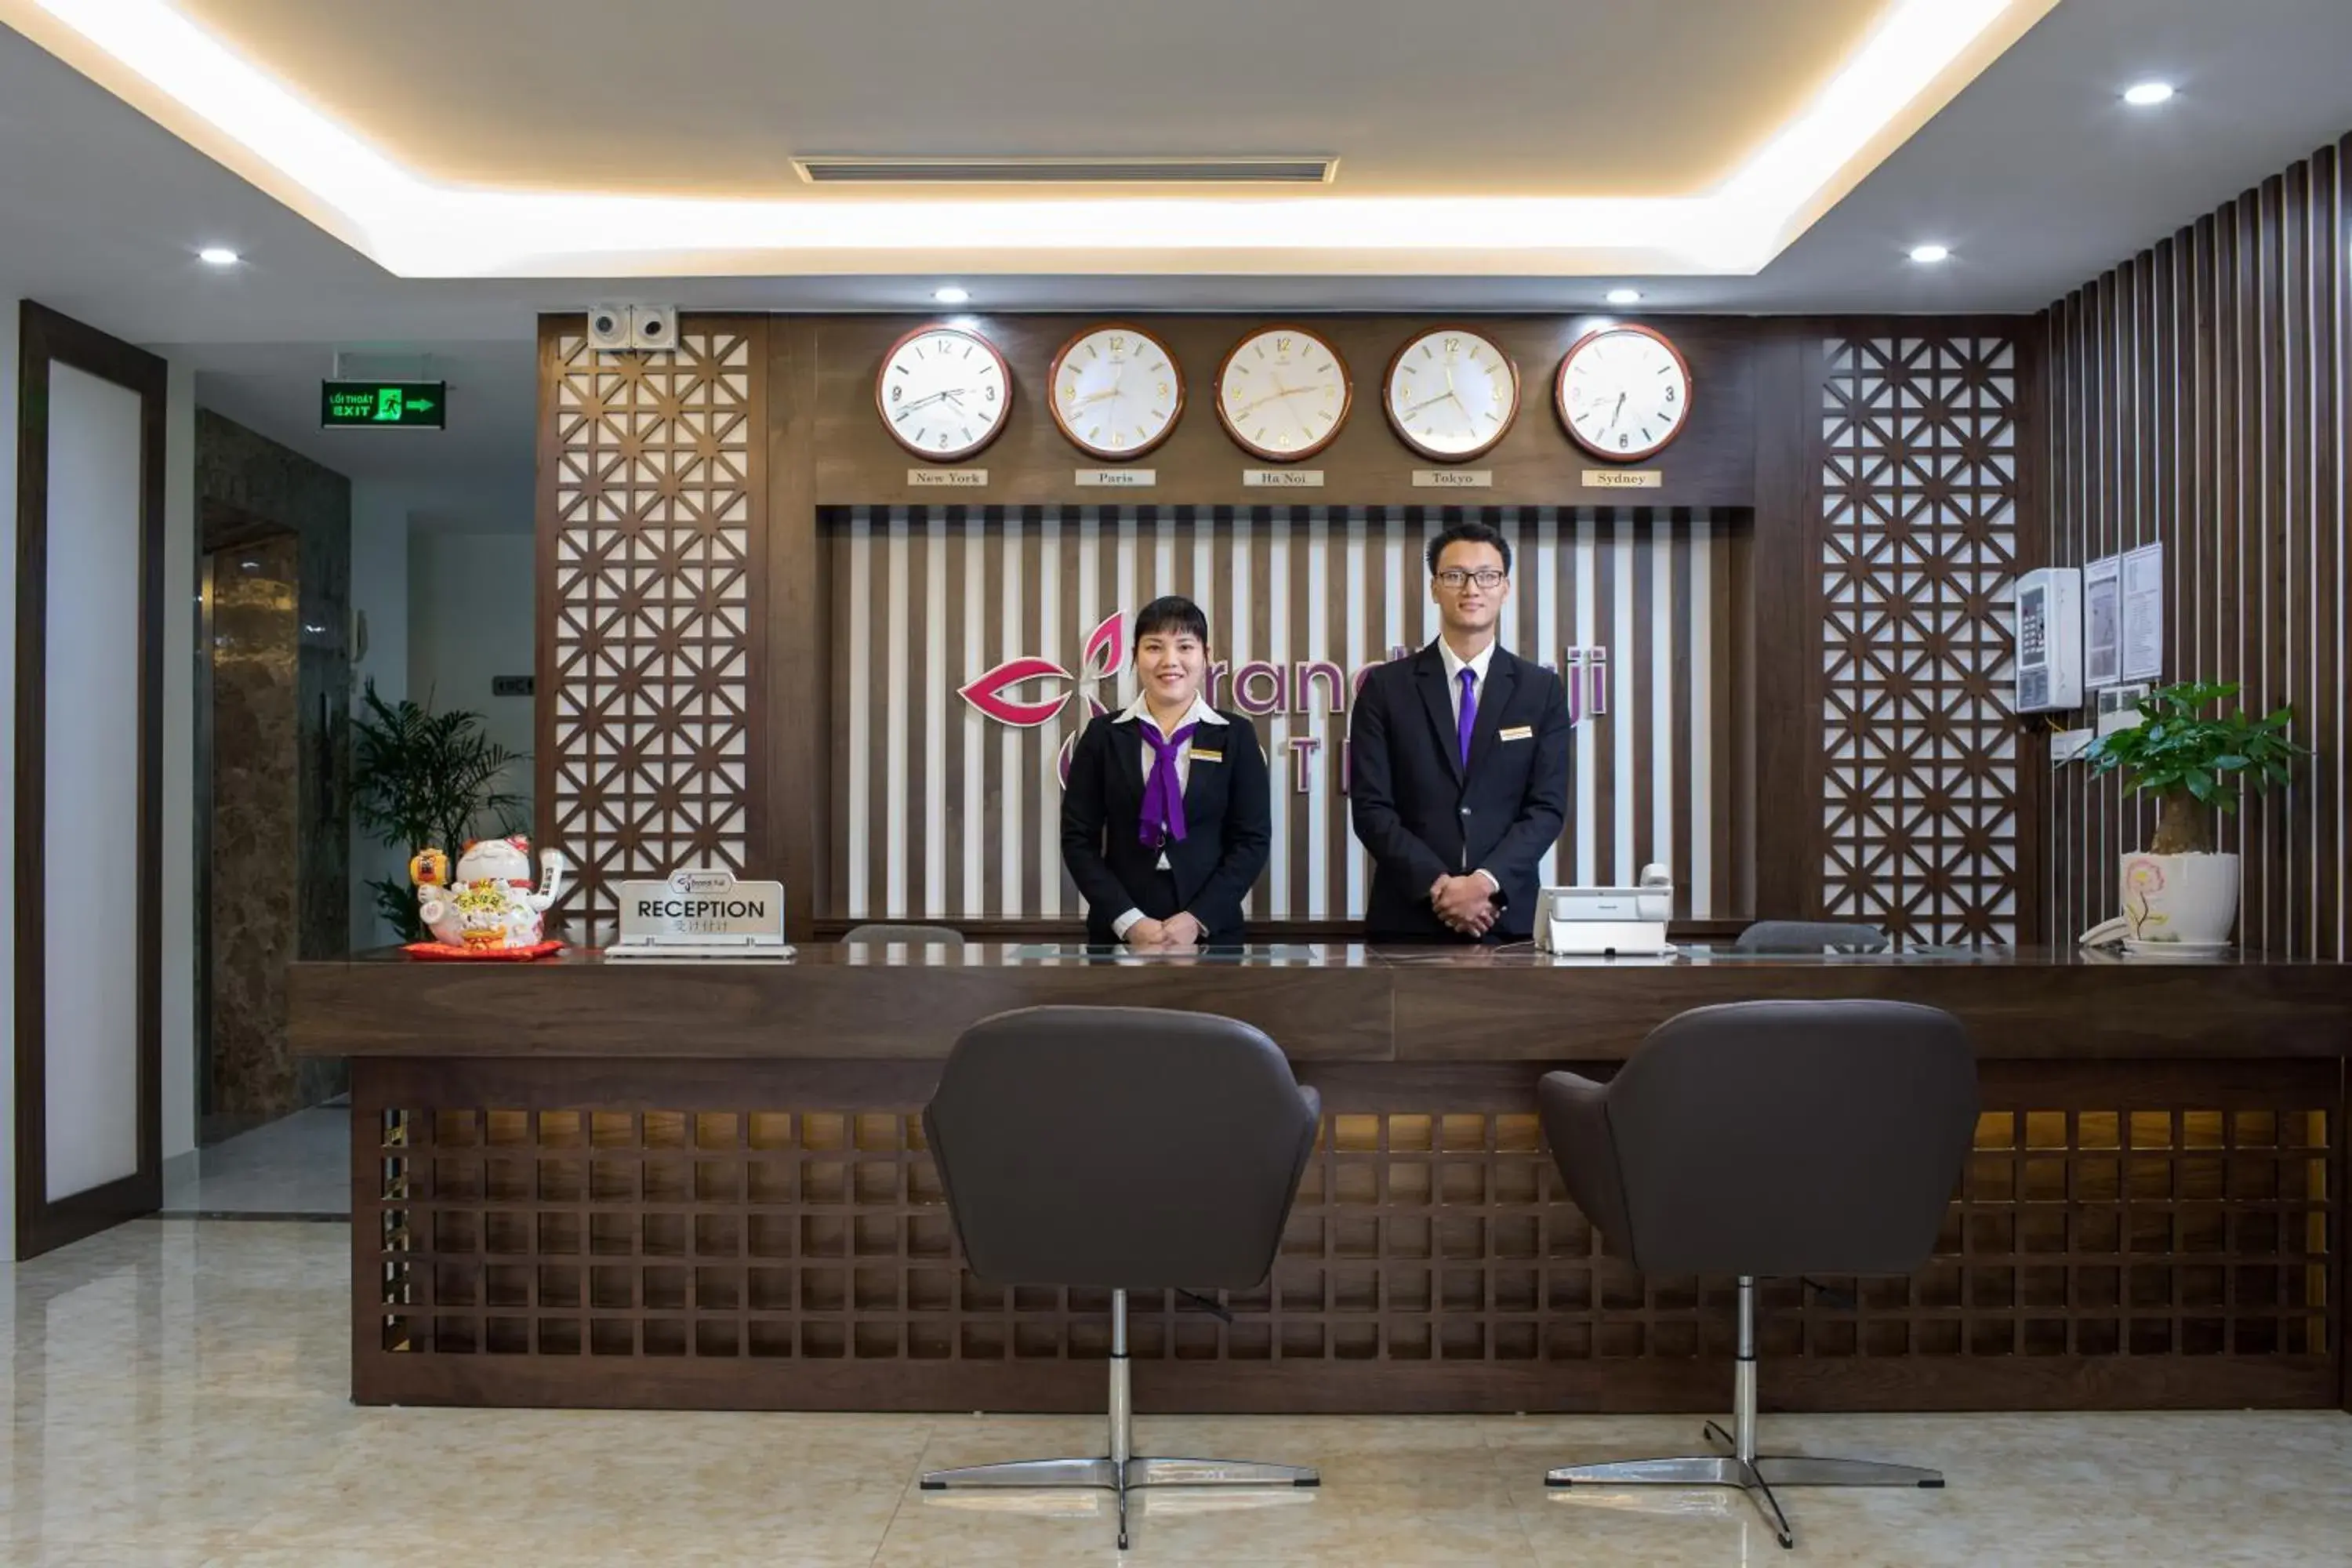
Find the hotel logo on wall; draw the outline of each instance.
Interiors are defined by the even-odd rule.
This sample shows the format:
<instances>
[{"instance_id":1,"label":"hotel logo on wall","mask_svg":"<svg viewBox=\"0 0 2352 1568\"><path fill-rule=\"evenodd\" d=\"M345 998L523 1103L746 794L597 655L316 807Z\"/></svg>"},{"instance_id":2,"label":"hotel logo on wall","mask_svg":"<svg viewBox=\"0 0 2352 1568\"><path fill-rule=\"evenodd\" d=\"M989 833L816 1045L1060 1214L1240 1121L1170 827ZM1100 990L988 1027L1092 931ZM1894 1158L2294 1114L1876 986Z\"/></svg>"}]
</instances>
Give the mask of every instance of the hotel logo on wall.
<instances>
[{"instance_id":1,"label":"hotel logo on wall","mask_svg":"<svg viewBox=\"0 0 2352 1568\"><path fill-rule=\"evenodd\" d=\"M1087 721L1113 710L1097 693L1105 681L1114 681L1126 658L1125 611L1103 618L1087 635L1076 671L1040 655L1022 654L989 668L957 689L963 701L996 723L1020 729L1041 729L1077 709L1083 717L1060 741L1056 773L1066 783L1070 756ZM1364 664L1350 675L1328 658L1314 658L1284 665L1264 660L1246 661L1236 671L1223 659L1210 663L1203 692L1213 706L1226 706L1255 718L1292 713L1341 715L1376 664ZM1609 671L1605 647L1563 647L1560 658L1571 725L1607 715ZM1287 740L1296 792L1309 792L1321 738L1301 735ZM1346 794L1348 741L1339 742L1339 789ZM1416 650L1398 645L1391 649L1390 659L1405 658Z\"/></svg>"}]
</instances>

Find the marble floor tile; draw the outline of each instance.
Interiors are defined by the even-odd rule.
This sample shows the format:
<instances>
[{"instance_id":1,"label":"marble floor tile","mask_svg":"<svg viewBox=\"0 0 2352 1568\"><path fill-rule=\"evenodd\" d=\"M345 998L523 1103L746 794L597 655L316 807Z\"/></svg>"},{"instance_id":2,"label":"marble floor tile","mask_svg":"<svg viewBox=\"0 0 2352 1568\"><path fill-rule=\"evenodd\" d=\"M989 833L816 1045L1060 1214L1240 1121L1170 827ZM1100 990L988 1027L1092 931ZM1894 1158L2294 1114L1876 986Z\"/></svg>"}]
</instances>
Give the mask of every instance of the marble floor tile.
<instances>
[{"instance_id":1,"label":"marble floor tile","mask_svg":"<svg viewBox=\"0 0 2352 1568\"><path fill-rule=\"evenodd\" d=\"M1736 1493L1547 1489L1543 1472L1556 1464L1696 1450L1699 1416L1339 1417L1139 1415L1142 1451L1313 1465L1320 1489L1147 1490L1136 1497L1131 1552L1118 1553L1108 1498L1092 1493L922 1493L915 1483L925 1468L1101 1450L1099 1417L362 1409L349 1404L348 1232L325 1225L151 1220L0 1273L0 1564L14 1568L404 1568L445 1563L575 1568L959 1568L964 1564L1527 1565L1755 1565L2291 1564L2352 1563L2352 1418L2335 1413L1766 1416L1767 1448L1891 1459L1943 1468L1943 1491L1786 1491L1800 1550L1784 1554Z\"/></svg>"},{"instance_id":2,"label":"marble floor tile","mask_svg":"<svg viewBox=\"0 0 2352 1568\"><path fill-rule=\"evenodd\" d=\"M253 1214L348 1216L351 1212L350 1110L347 1105L310 1108L165 1163L163 1205L164 1214Z\"/></svg>"}]
</instances>

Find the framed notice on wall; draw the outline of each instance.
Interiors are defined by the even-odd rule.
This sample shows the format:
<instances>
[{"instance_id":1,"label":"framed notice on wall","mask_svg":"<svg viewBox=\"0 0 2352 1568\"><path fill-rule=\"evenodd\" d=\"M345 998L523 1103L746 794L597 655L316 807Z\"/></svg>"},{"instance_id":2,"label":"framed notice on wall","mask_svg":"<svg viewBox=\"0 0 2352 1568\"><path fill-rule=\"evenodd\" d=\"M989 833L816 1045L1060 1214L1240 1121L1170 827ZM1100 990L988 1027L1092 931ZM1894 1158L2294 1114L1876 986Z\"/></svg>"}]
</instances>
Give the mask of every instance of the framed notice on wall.
<instances>
[{"instance_id":1,"label":"framed notice on wall","mask_svg":"<svg viewBox=\"0 0 2352 1568\"><path fill-rule=\"evenodd\" d=\"M2121 623L2120 585L2121 556L2108 556L2087 563L2084 569L2084 686L2093 691L2117 684L2121 679Z\"/></svg>"},{"instance_id":2,"label":"framed notice on wall","mask_svg":"<svg viewBox=\"0 0 2352 1568\"><path fill-rule=\"evenodd\" d=\"M2163 546L2156 542L2130 552L2121 557L2120 583L2121 625L2120 674L2123 681L2156 680L2162 674L2164 629L2163 588Z\"/></svg>"}]
</instances>

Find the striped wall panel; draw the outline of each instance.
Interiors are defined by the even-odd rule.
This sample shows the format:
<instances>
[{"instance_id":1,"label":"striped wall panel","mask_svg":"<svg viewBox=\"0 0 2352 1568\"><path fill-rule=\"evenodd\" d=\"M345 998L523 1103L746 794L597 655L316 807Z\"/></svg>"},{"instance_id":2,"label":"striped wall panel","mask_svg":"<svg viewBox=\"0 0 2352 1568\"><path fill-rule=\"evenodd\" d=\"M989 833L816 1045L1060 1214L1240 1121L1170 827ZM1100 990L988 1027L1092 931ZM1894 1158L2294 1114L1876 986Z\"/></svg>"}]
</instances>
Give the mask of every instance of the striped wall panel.
<instances>
[{"instance_id":1,"label":"striped wall panel","mask_svg":"<svg viewBox=\"0 0 2352 1568\"><path fill-rule=\"evenodd\" d=\"M2346 627L2347 364L2352 363L2352 318L2347 311L2346 173L2352 137L2276 175L2055 303L2044 315L2049 364L2053 562L2071 565L2155 541L2166 546L2166 679L2240 680L2252 705L2295 704L2298 739L2316 751L2290 790L2256 799L2221 829L2221 845L2244 857L2241 942L2281 954L2347 959L2346 735L2352 720ZM2053 933L2064 935L2115 913L2117 857L2146 843L2154 814L2115 782L2096 783L2070 769L2053 785L2046 897Z\"/></svg>"},{"instance_id":2,"label":"striped wall panel","mask_svg":"<svg viewBox=\"0 0 2352 1568\"><path fill-rule=\"evenodd\" d=\"M1360 917L1370 868L1348 830L1341 757L1353 672L1436 634L1421 551L1440 519L1417 508L912 508L829 510L835 639L832 763L835 915L861 918L1078 920L1084 910L1059 864L1057 757L1097 704L1116 710L1133 697L1122 618L1160 593L1186 593L1206 609L1224 675L1218 704L1255 710L1274 767L1274 857L1250 910L1256 921L1343 921ZM1506 647L1568 672L1578 710L1572 816L1545 875L1584 883L1630 879L1652 858L1674 867L1683 914L1696 919L1738 916L1745 874L1736 738L1746 729L1732 673L1738 542L1748 514L1683 510L1496 508L1483 512L1514 541L1516 587L1501 631ZM1027 728L1000 721L961 693L1022 658L1052 667L1005 694L1044 705L1051 716Z\"/></svg>"}]
</instances>

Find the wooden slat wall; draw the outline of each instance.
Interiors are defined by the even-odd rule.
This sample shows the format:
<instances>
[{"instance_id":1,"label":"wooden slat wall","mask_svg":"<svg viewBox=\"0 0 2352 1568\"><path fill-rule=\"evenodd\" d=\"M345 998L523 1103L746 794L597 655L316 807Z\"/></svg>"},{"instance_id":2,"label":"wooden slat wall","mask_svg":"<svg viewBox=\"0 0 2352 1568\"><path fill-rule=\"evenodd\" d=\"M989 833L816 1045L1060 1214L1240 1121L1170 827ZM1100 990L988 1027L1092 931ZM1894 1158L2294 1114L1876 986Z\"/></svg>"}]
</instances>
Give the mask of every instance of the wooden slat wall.
<instances>
[{"instance_id":1,"label":"wooden slat wall","mask_svg":"<svg viewBox=\"0 0 2352 1568\"><path fill-rule=\"evenodd\" d=\"M2254 800L2221 827L2220 845L2244 857L2241 942L2273 952L2345 959L2347 710L2346 592L2347 362L2352 362L2352 320L2346 311L2345 162L2352 139L2312 155L2064 298L2046 312L2052 485L2051 561L2072 565L2156 541L2166 546L2166 679L2237 679L2252 706L2295 705L2298 738L2316 752L2289 790ZM2116 912L2116 862L2153 829L2153 808L2071 769L2052 788L2045 899L2053 931L2074 931Z\"/></svg>"},{"instance_id":2,"label":"wooden slat wall","mask_svg":"<svg viewBox=\"0 0 2352 1568\"><path fill-rule=\"evenodd\" d=\"M1090 718L1086 695L1114 711L1132 699L1131 666L1086 669L1087 633L1163 593L1189 594L1211 616L1215 658L1230 667L1217 705L1240 709L1231 673L1262 660L1293 677L1303 661L1328 661L1343 678L1435 636L1422 546L1447 516L1424 507L857 507L826 511L840 642L834 664L834 879L839 915L850 918L1077 920L1084 909L1060 862L1058 753ZM1747 724L1731 666L1740 607L1734 555L1748 516L1704 508L1479 508L1514 543L1516 584L1500 628L1504 645L1580 682L1571 813L1545 879L1603 884L1633 880L1652 859L1673 868L1682 919L1738 916L1748 787L1735 742ZM1256 921L1360 921L1370 870L1350 831L1339 780L1347 720L1326 677L1257 721L1273 768L1274 858L1249 906ZM1079 679L1025 684L1022 700L1071 699L1045 725L1021 730L987 718L957 692L993 667L1022 655L1044 657Z\"/></svg>"}]
</instances>

